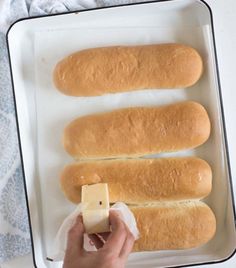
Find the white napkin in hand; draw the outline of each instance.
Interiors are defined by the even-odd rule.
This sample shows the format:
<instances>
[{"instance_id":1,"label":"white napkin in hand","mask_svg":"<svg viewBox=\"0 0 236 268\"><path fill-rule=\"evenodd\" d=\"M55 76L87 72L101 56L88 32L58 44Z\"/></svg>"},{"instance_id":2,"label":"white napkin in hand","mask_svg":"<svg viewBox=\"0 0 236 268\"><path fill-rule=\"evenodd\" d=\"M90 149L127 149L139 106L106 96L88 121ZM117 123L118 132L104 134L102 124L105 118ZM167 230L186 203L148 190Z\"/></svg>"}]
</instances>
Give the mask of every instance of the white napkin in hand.
<instances>
[{"instance_id":1,"label":"white napkin in hand","mask_svg":"<svg viewBox=\"0 0 236 268\"><path fill-rule=\"evenodd\" d=\"M58 261L62 261L64 258L67 242L67 236L68 232L75 223L77 217L82 211L82 204L80 203L77 207L74 212L69 215L63 222L57 233L51 249L47 257L49 260ZM130 210L125 204L121 202L117 202L109 209L113 210L117 210L120 212L122 219L125 223L136 240L138 239L139 235L139 231L138 231L135 218L133 214ZM84 249L90 251L96 251L96 247L93 244L89 238L87 234L85 234L84 237Z\"/></svg>"}]
</instances>

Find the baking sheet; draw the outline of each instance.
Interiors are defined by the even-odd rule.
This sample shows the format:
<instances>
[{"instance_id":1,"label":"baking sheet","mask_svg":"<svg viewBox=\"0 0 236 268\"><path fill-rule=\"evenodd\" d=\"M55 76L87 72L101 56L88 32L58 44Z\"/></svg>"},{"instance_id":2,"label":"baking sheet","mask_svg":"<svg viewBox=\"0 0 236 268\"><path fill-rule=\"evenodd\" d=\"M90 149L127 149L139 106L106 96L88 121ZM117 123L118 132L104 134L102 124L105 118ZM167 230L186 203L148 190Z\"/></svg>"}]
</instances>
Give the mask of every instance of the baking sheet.
<instances>
[{"instance_id":1,"label":"baking sheet","mask_svg":"<svg viewBox=\"0 0 236 268\"><path fill-rule=\"evenodd\" d=\"M204 105L208 112L212 123L212 129L210 139L202 146L197 149L168 154L156 155L151 157L193 155L200 157L208 161L213 170L213 190L206 202L212 207L217 219L217 234L211 242L201 248L185 251L170 251L151 253L142 253L138 255L140 265L142 257L144 262L146 257L155 256L159 260L168 257L188 255L192 262L199 261L199 256L204 255L210 250L213 244L220 243L224 225L227 202L227 182L222 140L217 90L217 86L214 79L214 66L210 43L210 28L208 24L202 27L169 28L165 27L116 27L90 28L81 28L49 30L36 32L34 36L36 86L35 94L37 109L38 169L42 200L43 231L46 253L49 249L59 227L63 220L74 208L64 197L59 188L59 175L64 165L73 161L71 157L67 155L62 146L61 139L64 127L76 117L93 113L102 112L124 107L139 106L152 106L173 103L178 101L191 100L197 101ZM204 61L204 74L200 81L194 86L188 89L170 90L149 90L87 98L69 97L64 95L55 89L52 80L52 74L55 64L64 57L78 50L94 47L117 45L135 45L161 43L169 43L176 42L190 45L199 51ZM138 254L133 254L130 259L135 262Z\"/></svg>"},{"instance_id":2,"label":"baking sheet","mask_svg":"<svg viewBox=\"0 0 236 268\"><path fill-rule=\"evenodd\" d=\"M192 100L199 101L207 108L212 124L212 132L209 141L195 150L158 155L164 157L169 156L196 155L205 159L210 163L213 169L213 190L207 201L214 211L217 217L217 232L215 238L209 243L203 247L191 250L169 251L154 252L131 254L127 267L141 268L146 267L169 267L208 263L212 263L230 258L235 251L235 243L236 237L232 191L230 181L230 170L224 129L222 100L220 96L219 80L217 72L212 15L209 7L200 0L174 0L170 1L157 1L77 12L24 19L17 22L11 27L7 35L9 54L11 62L11 70L17 116L17 121L20 149L23 167L27 204L29 211L34 267L61 267L61 263L51 263L45 259L52 239L63 219L74 207L63 196L60 190L58 181L59 173L63 165L73 160L65 153L60 143L63 128L69 121L78 116L94 112L107 111L115 108L140 105L155 105L171 103L180 100ZM204 59L204 74L200 81L193 87L189 89L137 92L127 93L90 98L76 98L64 96L54 88L51 79L51 74L53 66L59 59L76 50L91 47L118 44L147 44L155 41L159 43L166 42L177 42L189 44L198 49Z\"/></svg>"}]
</instances>

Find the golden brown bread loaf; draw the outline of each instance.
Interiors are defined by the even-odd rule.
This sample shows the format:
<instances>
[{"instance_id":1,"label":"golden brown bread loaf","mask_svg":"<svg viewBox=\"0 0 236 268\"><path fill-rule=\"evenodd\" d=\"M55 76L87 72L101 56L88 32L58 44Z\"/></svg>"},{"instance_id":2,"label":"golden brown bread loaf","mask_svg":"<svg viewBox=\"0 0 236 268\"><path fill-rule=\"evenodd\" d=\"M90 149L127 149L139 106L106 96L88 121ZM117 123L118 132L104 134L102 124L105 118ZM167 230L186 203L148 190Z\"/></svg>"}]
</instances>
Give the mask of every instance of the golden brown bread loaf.
<instances>
[{"instance_id":1,"label":"golden brown bread loaf","mask_svg":"<svg viewBox=\"0 0 236 268\"><path fill-rule=\"evenodd\" d=\"M128 46L118 46L87 49L72 54L58 62L54 70L53 78L55 86L64 94L74 96L92 96L143 89L174 88L183 88L188 87L196 83L200 77L202 73L203 66L201 57L196 50L188 46L180 44L162 44L158 45Z\"/></svg>"},{"instance_id":2,"label":"golden brown bread loaf","mask_svg":"<svg viewBox=\"0 0 236 268\"><path fill-rule=\"evenodd\" d=\"M182 150L196 147L202 144L208 139L210 132L210 123L208 115L203 106L195 102L187 101L170 105L159 107L140 107L120 109L105 113L88 115L74 120L65 128L63 140L65 150L72 156L77 159L97 159L106 158L137 157L149 154Z\"/></svg>"},{"instance_id":3,"label":"golden brown bread loaf","mask_svg":"<svg viewBox=\"0 0 236 268\"><path fill-rule=\"evenodd\" d=\"M148 251L163 250L186 249L197 247L202 245L209 241L214 236L216 229L216 220L214 214L208 206L202 202L194 201L183 203L169 203L159 204L158 206L142 207L130 207L136 219L138 228L140 232L140 238L134 243L134 251Z\"/></svg>"},{"instance_id":4,"label":"golden brown bread loaf","mask_svg":"<svg viewBox=\"0 0 236 268\"><path fill-rule=\"evenodd\" d=\"M171 158L149 159L111 160L102 161L76 162L65 167L61 174L61 188L65 195L71 202L76 203L81 202L81 186L87 184L104 183L108 183L110 203L120 201L128 203L148 203L158 201L174 201L186 199L200 199L208 195L211 190L212 174L210 166L202 159L191 157L185 158Z\"/></svg>"}]
</instances>

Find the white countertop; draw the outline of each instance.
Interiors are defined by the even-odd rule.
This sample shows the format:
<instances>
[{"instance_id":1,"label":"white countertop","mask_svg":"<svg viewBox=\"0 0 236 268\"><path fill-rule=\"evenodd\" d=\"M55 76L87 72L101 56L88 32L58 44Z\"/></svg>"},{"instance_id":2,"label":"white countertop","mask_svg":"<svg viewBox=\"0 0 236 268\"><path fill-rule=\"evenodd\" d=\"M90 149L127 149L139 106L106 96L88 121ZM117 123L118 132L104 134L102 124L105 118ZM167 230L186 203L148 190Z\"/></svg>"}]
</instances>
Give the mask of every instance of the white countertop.
<instances>
[{"instance_id":1,"label":"white countertop","mask_svg":"<svg viewBox=\"0 0 236 268\"><path fill-rule=\"evenodd\" d=\"M230 0L224 1L222 0L205 0L211 7L213 14L215 32L216 44L218 59L222 91L227 133L229 147L231 167L235 197L236 195L236 163L236 145L236 118L235 120L236 112L236 107L235 103L236 99L236 90L235 86L236 66L235 68L236 60L236 0ZM31 254L27 256L15 259L2 265L1 268L29 268L33 267ZM236 267L236 253L231 259L226 262L214 265L215 268L221 268L223 267L232 268ZM203 266L194 266L203 268L214 267L211 265L205 265Z\"/></svg>"}]
</instances>

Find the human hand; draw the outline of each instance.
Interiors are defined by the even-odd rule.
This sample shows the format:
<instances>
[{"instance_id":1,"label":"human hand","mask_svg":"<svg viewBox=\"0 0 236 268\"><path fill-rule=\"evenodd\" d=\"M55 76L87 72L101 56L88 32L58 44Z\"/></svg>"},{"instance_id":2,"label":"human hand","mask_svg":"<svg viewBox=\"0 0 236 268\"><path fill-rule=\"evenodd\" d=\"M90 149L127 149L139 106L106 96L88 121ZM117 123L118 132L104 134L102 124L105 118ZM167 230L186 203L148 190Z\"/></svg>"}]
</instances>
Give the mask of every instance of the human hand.
<instances>
[{"instance_id":1,"label":"human hand","mask_svg":"<svg viewBox=\"0 0 236 268\"><path fill-rule=\"evenodd\" d=\"M134 238L132 234L129 230L125 223L121 220L118 214L114 211L110 211L109 218L112 232L108 233L105 233L97 235L95 234L89 236L94 243L98 251L93 251L88 252L83 249L83 236L85 231L84 226L82 220L82 216L78 216L75 224L70 230L68 234L68 238L67 247L65 255L63 268L124 268L128 257L132 249L134 242Z\"/></svg>"}]
</instances>

